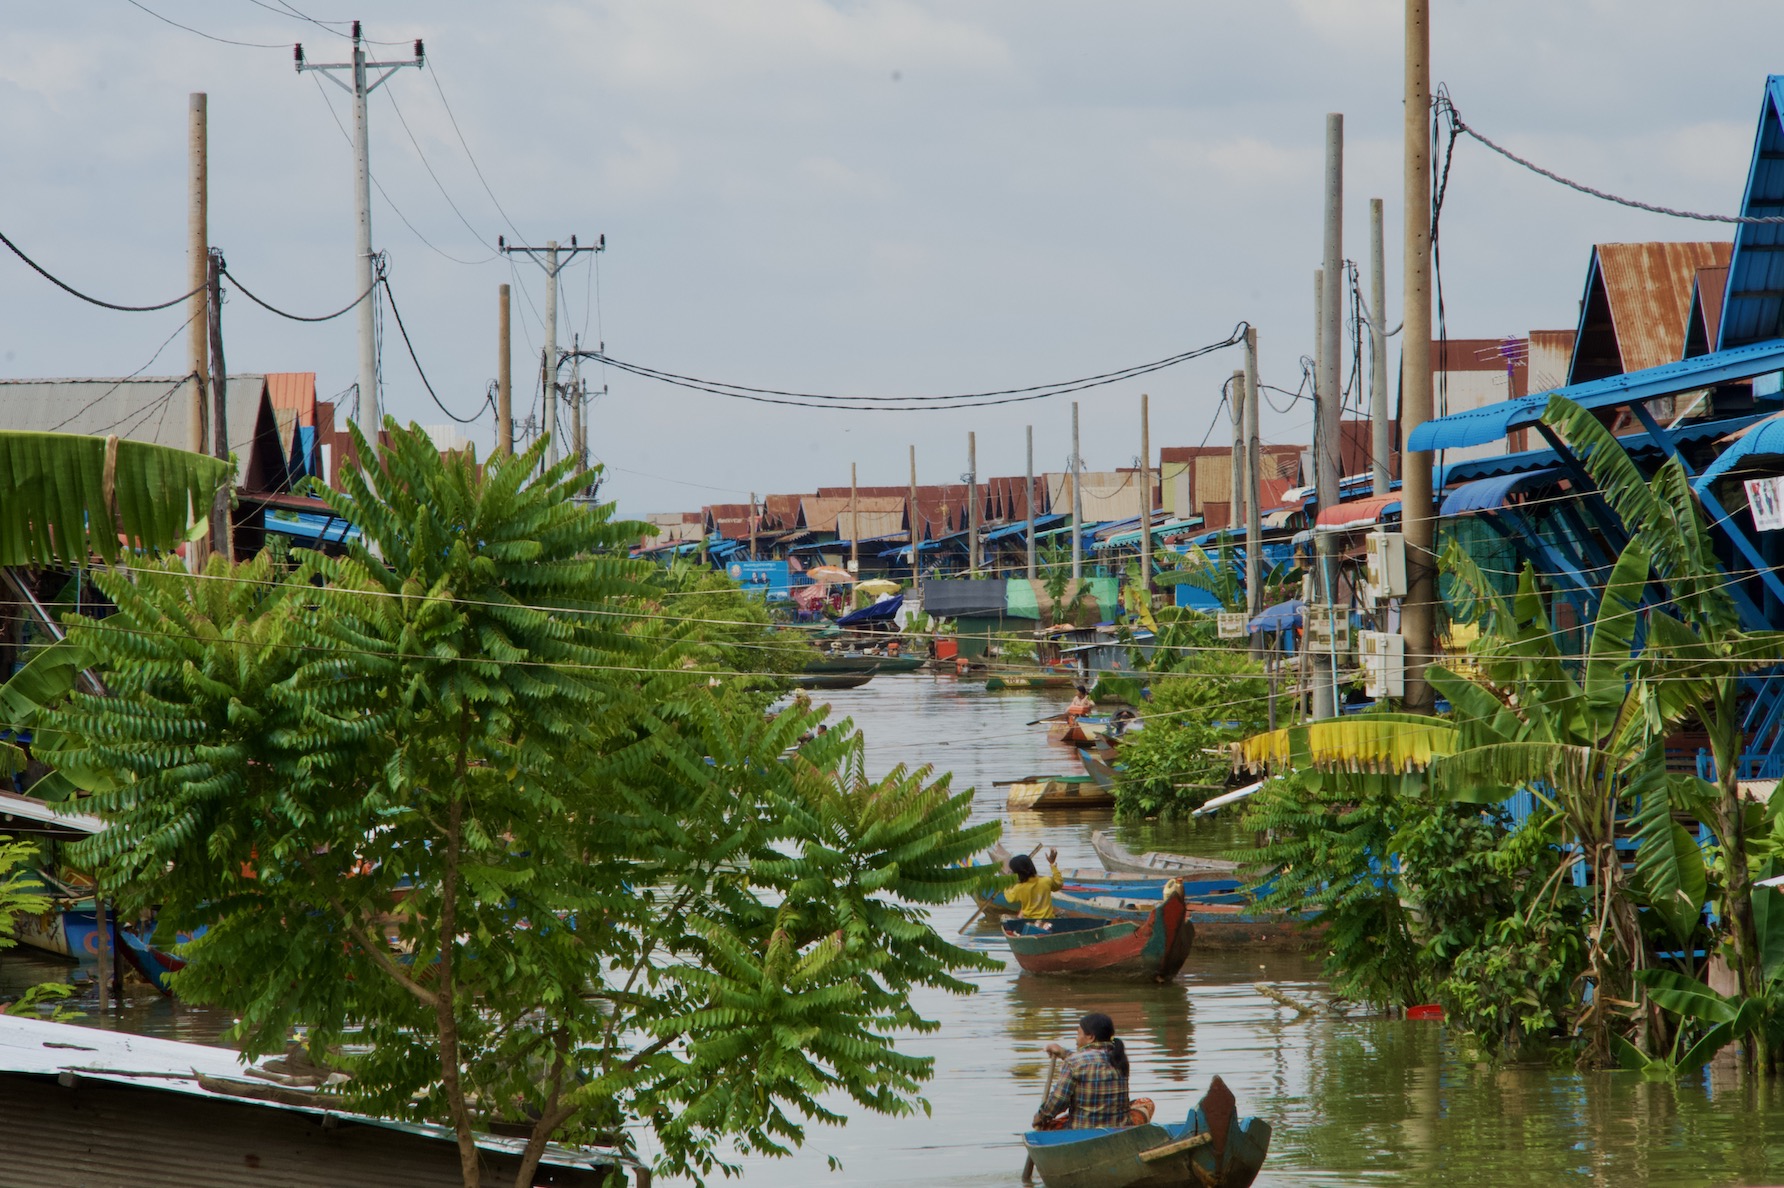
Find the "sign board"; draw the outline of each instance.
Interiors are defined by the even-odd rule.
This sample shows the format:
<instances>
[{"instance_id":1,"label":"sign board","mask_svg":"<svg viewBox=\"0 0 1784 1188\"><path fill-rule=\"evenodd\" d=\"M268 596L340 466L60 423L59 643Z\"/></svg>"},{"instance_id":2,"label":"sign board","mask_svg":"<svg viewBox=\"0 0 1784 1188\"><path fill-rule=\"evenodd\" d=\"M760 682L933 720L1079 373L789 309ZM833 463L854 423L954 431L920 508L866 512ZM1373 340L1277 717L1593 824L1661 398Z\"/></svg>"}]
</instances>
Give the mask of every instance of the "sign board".
<instances>
[{"instance_id":1,"label":"sign board","mask_svg":"<svg viewBox=\"0 0 1784 1188\"><path fill-rule=\"evenodd\" d=\"M1347 609L1332 610L1326 607L1309 605L1305 613L1306 633L1305 638L1307 650L1311 652L1347 655L1350 650L1350 623Z\"/></svg>"},{"instance_id":2,"label":"sign board","mask_svg":"<svg viewBox=\"0 0 1784 1188\"><path fill-rule=\"evenodd\" d=\"M1242 612L1220 612L1217 616L1218 637L1225 639L1244 638L1247 633L1247 615Z\"/></svg>"},{"instance_id":3,"label":"sign board","mask_svg":"<svg viewBox=\"0 0 1784 1188\"><path fill-rule=\"evenodd\" d=\"M1762 531L1784 529L1784 477L1769 477L1758 479L1746 480L1744 484L1750 511L1752 515L1755 530Z\"/></svg>"}]
</instances>

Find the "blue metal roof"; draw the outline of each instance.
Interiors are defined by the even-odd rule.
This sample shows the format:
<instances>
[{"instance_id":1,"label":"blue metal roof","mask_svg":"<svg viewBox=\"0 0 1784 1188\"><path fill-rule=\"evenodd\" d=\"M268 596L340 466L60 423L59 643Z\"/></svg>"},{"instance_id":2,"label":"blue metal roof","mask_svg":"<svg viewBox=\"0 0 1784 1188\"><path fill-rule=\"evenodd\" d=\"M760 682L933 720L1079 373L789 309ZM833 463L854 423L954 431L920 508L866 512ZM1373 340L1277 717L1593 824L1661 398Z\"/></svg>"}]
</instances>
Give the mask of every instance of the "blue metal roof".
<instances>
[{"instance_id":1,"label":"blue metal roof","mask_svg":"<svg viewBox=\"0 0 1784 1188\"><path fill-rule=\"evenodd\" d=\"M1701 493L1713 482L1742 462L1751 458L1770 455L1784 455L1784 413L1751 426L1745 435L1731 445L1692 482L1693 487Z\"/></svg>"},{"instance_id":2,"label":"blue metal roof","mask_svg":"<svg viewBox=\"0 0 1784 1188\"><path fill-rule=\"evenodd\" d=\"M1025 535L1028 522L1024 521L997 528L985 534L984 541L989 542ZM1043 515L1038 515L1033 519L1038 533L1042 527L1062 523L1069 519L1068 515L1060 513L1051 513Z\"/></svg>"},{"instance_id":3,"label":"blue metal roof","mask_svg":"<svg viewBox=\"0 0 1784 1188\"><path fill-rule=\"evenodd\" d=\"M1449 493L1442 502L1440 514L1446 516L1497 509L1502 506L1510 495L1554 480L1560 474L1558 468L1546 468L1473 481Z\"/></svg>"},{"instance_id":4,"label":"blue metal roof","mask_svg":"<svg viewBox=\"0 0 1784 1188\"><path fill-rule=\"evenodd\" d=\"M1764 341L1482 407L1459 412L1418 425L1408 437L1408 452L1423 452L1485 444L1504 438L1510 431L1539 423L1552 395L1562 395L1589 409L1607 409L1741 379L1747 379L1784 369L1784 338Z\"/></svg>"},{"instance_id":5,"label":"blue metal roof","mask_svg":"<svg viewBox=\"0 0 1784 1188\"><path fill-rule=\"evenodd\" d=\"M1451 485L1500 475L1521 473L1557 465L1561 461L1553 449L1545 448L1453 462L1438 468L1433 489L1440 491ZM1667 431L1674 444L1682 446L1722 437L1737 432L1774 414L1755 413L1726 419L1692 423ZM1643 431L1620 436L1618 440L1632 456L1655 452L1657 448Z\"/></svg>"},{"instance_id":6,"label":"blue metal roof","mask_svg":"<svg viewBox=\"0 0 1784 1188\"><path fill-rule=\"evenodd\" d=\"M361 535L359 529L344 520L332 515L269 509L264 514L263 527L266 531L323 542L356 539Z\"/></svg>"},{"instance_id":7,"label":"blue metal roof","mask_svg":"<svg viewBox=\"0 0 1784 1188\"><path fill-rule=\"evenodd\" d=\"M1718 350L1784 336L1784 224L1738 224L1719 331ZM1784 76L1772 75L1767 80L1741 214L1748 217L1784 216Z\"/></svg>"}]
</instances>

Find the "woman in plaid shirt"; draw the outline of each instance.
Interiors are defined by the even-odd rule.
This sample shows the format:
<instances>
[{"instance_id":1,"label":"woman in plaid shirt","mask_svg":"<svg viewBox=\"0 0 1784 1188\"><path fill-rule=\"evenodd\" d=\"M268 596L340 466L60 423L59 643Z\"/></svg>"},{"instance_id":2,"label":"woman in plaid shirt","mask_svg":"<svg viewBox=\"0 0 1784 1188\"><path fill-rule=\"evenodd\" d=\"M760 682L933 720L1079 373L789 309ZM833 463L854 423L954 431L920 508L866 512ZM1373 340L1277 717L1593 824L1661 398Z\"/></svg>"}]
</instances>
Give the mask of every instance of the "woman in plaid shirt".
<instances>
[{"instance_id":1,"label":"woman in plaid shirt","mask_svg":"<svg viewBox=\"0 0 1784 1188\"><path fill-rule=\"evenodd\" d=\"M1129 1064L1122 1041L1114 1037L1114 1024L1107 1014L1091 1013L1081 1018L1076 1038L1076 1051L1068 1053L1059 1043L1049 1044L1046 1050L1052 1057L1064 1059L1064 1068L1034 1119L1035 1129L1071 1128L1076 1129L1120 1128L1130 1125Z\"/></svg>"}]
</instances>

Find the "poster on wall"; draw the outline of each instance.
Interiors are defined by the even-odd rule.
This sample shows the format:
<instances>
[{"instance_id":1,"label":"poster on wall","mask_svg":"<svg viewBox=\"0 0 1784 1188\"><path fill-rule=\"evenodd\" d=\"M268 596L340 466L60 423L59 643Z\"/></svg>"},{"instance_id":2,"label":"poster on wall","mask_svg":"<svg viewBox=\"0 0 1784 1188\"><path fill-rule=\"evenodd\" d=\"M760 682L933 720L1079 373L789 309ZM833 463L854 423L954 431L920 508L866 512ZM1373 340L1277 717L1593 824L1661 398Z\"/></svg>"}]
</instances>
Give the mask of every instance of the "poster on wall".
<instances>
[{"instance_id":1,"label":"poster on wall","mask_svg":"<svg viewBox=\"0 0 1784 1188\"><path fill-rule=\"evenodd\" d=\"M1769 477L1757 479L1746 480L1744 485L1755 531L1769 531L1784 528L1784 477Z\"/></svg>"}]
</instances>

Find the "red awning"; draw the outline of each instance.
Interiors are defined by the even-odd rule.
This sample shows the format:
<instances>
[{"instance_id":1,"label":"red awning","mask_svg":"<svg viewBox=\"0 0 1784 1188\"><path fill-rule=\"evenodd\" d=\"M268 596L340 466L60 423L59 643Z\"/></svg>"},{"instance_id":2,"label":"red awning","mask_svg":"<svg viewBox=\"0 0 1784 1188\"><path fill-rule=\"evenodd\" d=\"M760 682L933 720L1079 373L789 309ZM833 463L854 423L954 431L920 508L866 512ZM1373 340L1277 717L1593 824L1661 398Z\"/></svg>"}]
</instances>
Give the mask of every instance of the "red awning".
<instances>
[{"instance_id":1,"label":"red awning","mask_svg":"<svg viewBox=\"0 0 1784 1188\"><path fill-rule=\"evenodd\" d=\"M1400 512L1402 498L1398 493L1358 499L1320 510L1316 520L1316 528L1331 531L1370 526L1379 522L1388 514Z\"/></svg>"}]
</instances>

